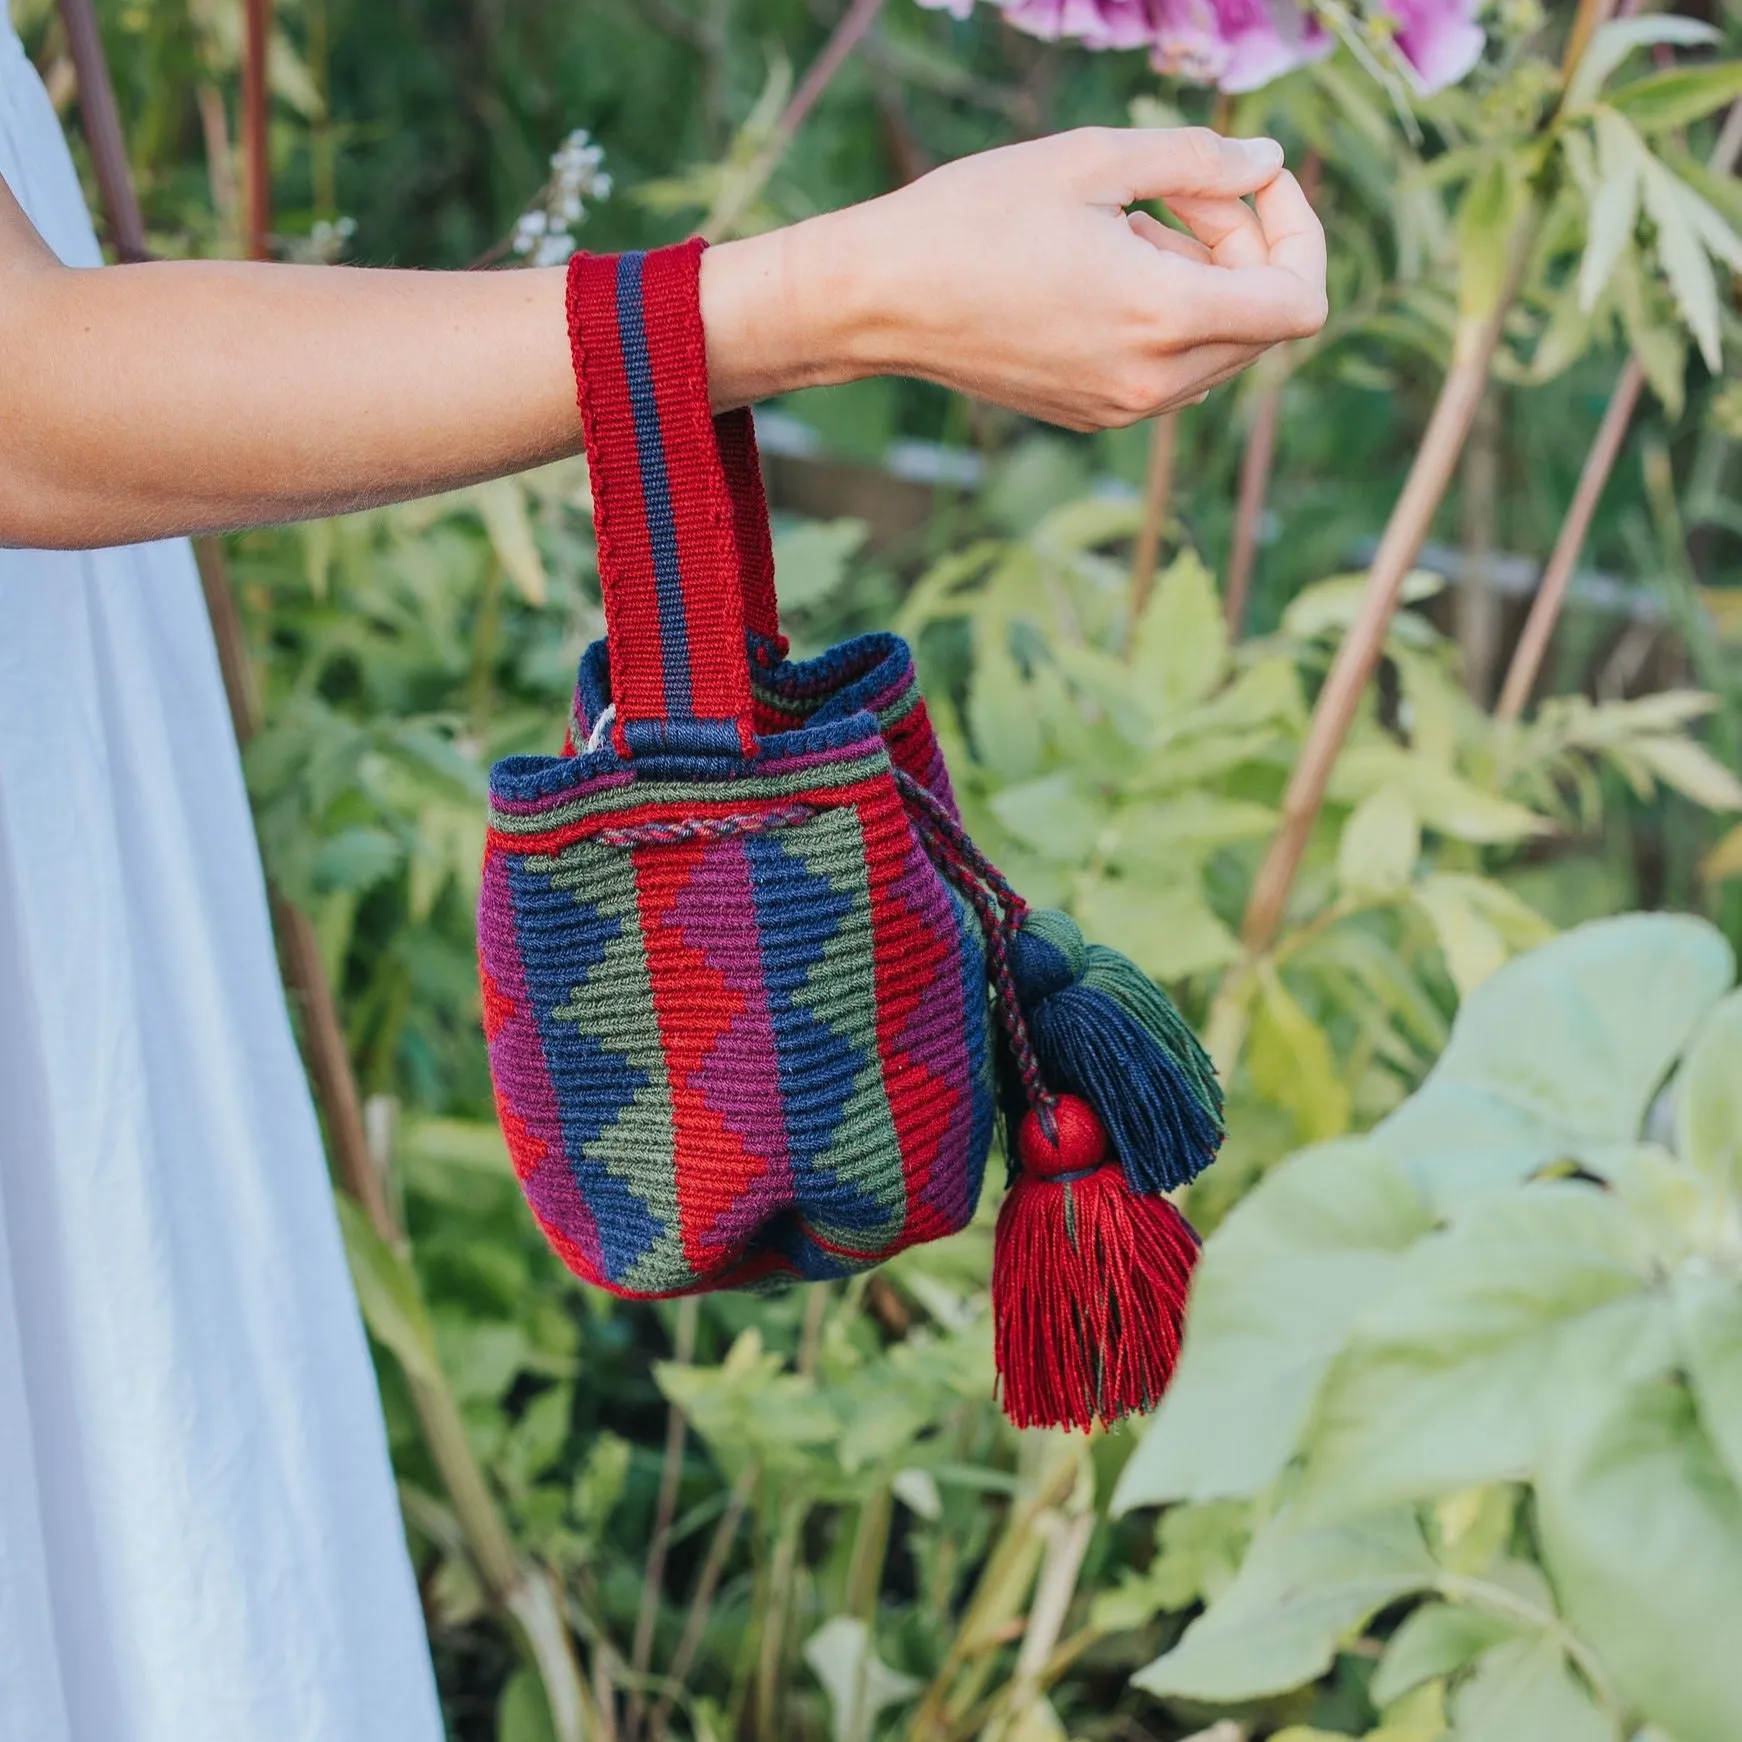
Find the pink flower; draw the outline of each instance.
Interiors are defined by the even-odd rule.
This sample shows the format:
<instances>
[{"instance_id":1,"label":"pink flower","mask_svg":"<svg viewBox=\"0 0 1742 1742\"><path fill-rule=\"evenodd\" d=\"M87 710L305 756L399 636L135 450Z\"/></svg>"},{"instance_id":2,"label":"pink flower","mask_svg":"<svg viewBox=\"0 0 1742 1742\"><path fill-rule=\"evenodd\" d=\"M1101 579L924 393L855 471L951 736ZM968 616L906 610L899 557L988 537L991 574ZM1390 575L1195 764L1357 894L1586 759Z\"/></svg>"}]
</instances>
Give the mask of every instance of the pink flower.
<instances>
[{"instance_id":1,"label":"pink flower","mask_svg":"<svg viewBox=\"0 0 1742 1742\"><path fill-rule=\"evenodd\" d=\"M1286 0L1157 0L1151 60L1159 71L1234 93L1252 91L1330 51L1334 41L1318 20Z\"/></svg>"},{"instance_id":2,"label":"pink flower","mask_svg":"<svg viewBox=\"0 0 1742 1742\"><path fill-rule=\"evenodd\" d=\"M1378 0L1379 9L1395 23L1395 45L1413 73L1415 83L1424 95L1457 83L1476 65L1485 44L1485 33L1475 22L1476 0Z\"/></svg>"},{"instance_id":3,"label":"pink flower","mask_svg":"<svg viewBox=\"0 0 1742 1742\"><path fill-rule=\"evenodd\" d=\"M1046 40L1074 39L1093 49L1148 48L1158 71L1234 93L1251 91L1331 51L1335 39L1309 7L1292 0L992 0L1016 27ZM1369 0L1370 12L1383 18L1418 90L1426 94L1458 81L1476 64L1486 39L1473 18L1480 0ZM919 0L920 4L966 18L975 0Z\"/></svg>"},{"instance_id":4,"label":"pink flower","mask_svg":"<svg viewBox=\"0 0 1742 1742\"><path fill-rule=\"evenodd\" d=\"M1093 49L1129 49L1150 46L1155 39L1155 7L1147 0L999 0L1010 22L1031 35L1049 40L1072 38Z\"/></svg>"}]
</instances>

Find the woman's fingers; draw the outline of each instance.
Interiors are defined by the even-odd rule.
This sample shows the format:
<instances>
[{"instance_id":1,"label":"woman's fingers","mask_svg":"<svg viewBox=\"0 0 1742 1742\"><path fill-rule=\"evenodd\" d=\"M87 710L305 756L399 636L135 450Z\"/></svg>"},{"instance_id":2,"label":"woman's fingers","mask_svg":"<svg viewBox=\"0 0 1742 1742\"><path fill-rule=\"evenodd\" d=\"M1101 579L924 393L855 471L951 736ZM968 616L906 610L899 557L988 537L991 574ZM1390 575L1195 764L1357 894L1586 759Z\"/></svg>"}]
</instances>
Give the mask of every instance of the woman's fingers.
<instances>
[{"instance_id":1,"label":"woman's fingers","mask_svg":"<svg viewBox=\"0 0 1742 1742\"><path fill-rule=\"evenodd\" d=\"M1327 264L1326 240L1323 227L1294 176L1285 170L1256 195L1256 213L1268 245L1270 263L1323 290Z\"/></svg>"},{"instance_id":2,"label":"woman's fingers","mask_svg":"<svg viewBox=\"0 0 1742 1742\"><path fill-rule=\"evenodd\" d=\"M1208 264L1211 260L1210 250L1194 237L1169 228L1147 212L1135 211L1126 215L1131 231L1142 240L1161 251L1176 254L1200 264Z\"/></svg>"},{"instance_id":3,"label":"woman's fingers","mask_svg":"<svg viewBox=\"0 0 1742 1742\"><path fill-rule=\"evenodd\" d=\"M1174 196L1239 197L1256 192L1274 178L1283 165L1283 150L1273 139L1228 139L1204 127L1170 129L1088 129L1102 174L1097 175L1121 207L1150 199L1171 200Z\"/></svg>"},{"instance_id":4,"label":"woman's fingers","mask_svg":"<svg viewBox=\"0 0 1742 1742\"><path fill-rule=\"evenodd\" d=\"M1327 310L1322 282L1310 282L1285 268L1273 265L1242 268L1200 265L1181 258L1158 258L1154 295L1173 312L1177 349L1208 343L1271 345L1287 339L1310 336L1323 326Z\"/></svg>"},{"instance_id":5,"label":"woman's fingers","mask_svg":"<svg viewBox=\"0 0 1742 1742\"><path fill-rule=\"evenodd\" d=\"M1217 264L1230 267L1262 266L1270 262L1266 235L1254 210L1239 198L1210 198L1175 195L1167 201L1170 209L1210 251Z\"/></svg>"}]
</instances>

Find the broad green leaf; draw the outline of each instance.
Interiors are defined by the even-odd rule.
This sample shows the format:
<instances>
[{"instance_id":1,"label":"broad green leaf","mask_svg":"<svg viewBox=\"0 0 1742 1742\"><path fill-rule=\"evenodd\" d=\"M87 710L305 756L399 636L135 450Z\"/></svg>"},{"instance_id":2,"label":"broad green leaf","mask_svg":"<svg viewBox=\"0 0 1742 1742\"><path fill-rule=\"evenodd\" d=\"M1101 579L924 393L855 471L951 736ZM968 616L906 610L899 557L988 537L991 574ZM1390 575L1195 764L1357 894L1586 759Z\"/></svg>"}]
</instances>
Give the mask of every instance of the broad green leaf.
<instances>
[{"instance_id":1,"label":"broad green leaf","mask_svg":"<svg viewBox=\"0 0 1742 1742\"><path fill-rule=\"evenodd\" d=\"M1701 876L1709 882L1719 882L1742 874L1742 825L1738 825L1722 838L1700 863Z\"/></svg>"},{"instance_id":2,"label":"broad green leaf","mask_svg":"<svg viewBox=\"0 0 1742 1742\"><path fill-rule=\"evenodd\" d=\"M397 1135L397 1153L409 1163L427 1161L457 1167L505 1180L513 1178L512 1166L499 1124L493 1121L451 1118L428 1115L409 1115L401 1121Z\"/></svg>"},{"instance_id":3,"label":"broad green leaf","mask_svg":"<svg viewBox=\"0 0 1742 1742\"><path fill-rule=\"evenodd\" d=\"M1683 1357L1703 1428L1734 1482L1742 1489L1742 1283L1708 1274L1690 1274L1679 1277L1674 1288Z\"/></svg>"},{"instance_id":4,"label":"broad green leaf","mask_svg":"<svg viewBox=\"0 0 1742 1742\"><path fill-rule=\"evenodd\" d=\"M1381 1708L1391 1705L1424 1682L1452 1675L1492 1646L1517 1636L1519 1622L1481 1609L1432 1601L1415 1610L1393 1634L1368 1690L1372 1701Z\"/></svg>"},{"instance_id":5,"label":"broad green leaf","mask_svg":"<svg viewBox=\"0 0 1742 1742\"><path fill-rule=\"evenodd\" d=\"M1515 949L1536 947L1554 935L1554 928L1515 894L1490 879L1459 873L1437 873L1421 880L1411 894L1432 925L1461 998L1465 997L1508 960Z\"/></svg>"},{"instance_id":6,"label":"broad green leaf","mask_svg":"<svg viewBox=\"0 0 1742 1742\"><path fill-rule=\"evenodd\" d=\"M897 1472L891 1482L891 1489L895 1497L919 1517L934 1523L942 1516L943 1504L936 1480L931 1471L918 1467L909 1467Z\"/></svg>"},{"instance_id":7,"label":"broad green leaf","mask_svg":"<svg viewBox=\"0 0 1742 1742\"><path fill-rule=\"evenodd\" d=\"M1419 758L1411 758L1404 784L1423 826L1463 841L1482 844L1504 844L1547 832L1547 823L1525 807L1484 790L1442 768L1435 767Z\"/></svg>"},{"instance_id":8,"label":"broad green leaf","mask_svg":"<svg viewBox=\"0 0 1742 1742\"><path fill-rule=\"evenodd\" d=\"M514 1670L504 1685L497 1704L496 1731L497 1742L557 1742L556 1733L543 1685L536 1671L530 1667L523 1665Z\"/></svg>"},{"instance_id":9,"label":"broad green leaf","mask_svg":"<svg viewBox=\"0 0 1742 1742\"><path fill-rule=\"evenodd\" d=\"M1095 1597L1090 1616L1092 1626L1109 1632L1141 1629L1159 1613L1176 1614L1218 1597L1235 1580L1252 1534L1253 1505L1242 1501L1170 1507L1161 1514L1157 1528L1157 1550L1148 1567L1140 1574L1125 1566L1116 1586Z\"/></svg>"},{"instance_id":10,"label":"broad green leaf","mask_svg":"<svg viewBox=\"0 0 1742 1742\"><path fill-rule=\"evenodd\" d=\"M417 1279L408 1261L377 1235L360 1206L341 1192L334 1195L354 1287L369 1332L394 1355L409 1376L421 1380L439 1380L441 1376L433 1330Z\"/></svg>"},{"instance_id":11,"label":"broad green leaf","mask_svg":"<svg viewBox=\"0 0 1742 1742\"><path fill-rule=\"evenodd\" d=\"M1648 158L1641 163L1642 189L1645 207L1657 229L1656 253L1677 305L1710 369L1715 373L1721 368L1720 307L1716 280L1690 204L1696 197L1655 159Z\"/></svg>"},{"instance_id":12,"label":"broad green leaf","mask_svg":"<svg viewBox=\"0 0 1742 1742\"><path fill-rule=\"evenodd\" d=\"M822 604L837 593L848 577L850 561L863 545L869 531L868 523L861 519L843 518L829 521L805 521L781 526L774 535L774 554L782 607L801 610Z\"/></svg>"},{"instance_id":13,"label":"broad green leaf","mask_svg":"<svg viewBox=\"0 0 1742 1742\"><path fill-rule=\"evenodd\" d=\"M1427 1207L1396 1167L1365 1142L1349 1140L1304 1151L1264 1178L1209 1239L1196 1276L1182 1361L1163 1402L1120 1477L1114 1510L1178 1499L1206 1500L1247 1496L1267 1485L1291 1457L1326 1368L1362 1309L1392 1286L1407 1250L1433 1225Z\"/></svg>"},{"instance_id":14,"label":"broad green leaf","mask_svg":"<svg viewBox=\"0 0 1742 1742\"><path fill-rule=\"evenodd\" d=\"M1090 549L1135 534L1144 514L1139 500L1091 495L1077 498L1049 511L1035 527L1030 536L1034 543L1059 552L1076 552Z\"/></svg>"},{"instance_id":15,"label":"broad green leaf","mask_svg":"<svg viewBox=\"0 0 1742 1742\"><path fill-rule=\"evenodd\" d=\"M397 874L405 859L405 850L400 840L384 829L360 826L347 829L323 842L315 856L312 869L315 888L321 892L340 890L364 891Z\"/></svg>"},{"instance_id":16,"label":"broad green leaf","mask_svg":"<svg viewBox=\"0 0 1742 1742\"><path fill-rule=\"evenodd\" d=\"M967 704L967 722L979 760L1002 780L1020 782L1035 776L1043 764L1043 719L1032 688L1023 681L1009 647L1009 639L1002 625L978 638Z\"/></svg>"},{"instance_id":17,"label":"broad green leaf","mask_svg":"<svg viewBox=\"0 0 1742 1742\"><path fill-rule=\"evenodd\" d=\"M1130 665L1148 709L1159 723L1170 721L1217 688L1227 670L1227 640L1223 614L1211 575L1194 552L1187 550L1174 559L1160 578L1134 633Z\"/></svg>"},{"instance_id":18,"label":"broad green leaf","mask_svg":"<svg viewBox=\"0 0 1742 1742\"><path fill-rule=\"evenodd\" d=\"M1329 784L1331 796L1344 802L1357 802L1388 785L1399 786L1407 796L1422 826L1468 842L1494 844L1520 840L1546 831L1547 823L1530 809L1477 786L1447 769L1391 743L1368 743L1351 748L1340 757Z\"/></svg>"},{"instance_id":19,"label":"broad green leaf","mask_svg":"<svg viewBox=\"0 0 1742 1742\"><path fill-rule=\"evenodd\" d=\"M712 1367L664 1362L655 1365L655 1379L668 1399L683 1407L693 1426L716 1452L738 1465L753 1458L776 1470L802 1468L813 1448L833 1443L841 1432L841 1420L810 1378L785 1372L781 1355L763 1350L759 1332L753 1329L740 1334L723 1365Z\"/></svg>"},{"instance_id":20,"label":"broad green leaf","mask_svg":"<svg viewBox=\"0 0 1742 1742\"><path fill-rule=\"evenodd\" d=\"M1631 240L1637 225L1640 196L1640 175L1635 135L1610 112L1599 108L1594 119L1599 164L1589 206L1586 249L1580 266L1579 289L1580 307L1589 314L1606 287L1621 254Z\"/></svg>"},{"instance_id":21,"label":"broad green leaf","mask_svg":"<svg viewBox=\"0 0 1742 1742\"><path fill-rule=\"evenodd\" d=\"M1686 1060L1677 1083L1677 1150L1683 1159L1738 1194L1742 1194L1742 992L1733 992L1715 1006Z\"/></svg>"},{"instance_id":22,"label":"broad green leaf","mask_svg":"<svg viewBox=\"0 0 1742 1742\"><path fill-rule=\"evenodd\" d=\"M1698 66L1675 66L1609 90L1605 100L1645 133L1682 128L1742 96L1742 62L1727 61Z\"/></svg>"},{"instance_id":23,"label":"broad green leaf","mask_svg":"<svg viewBox=\"0 0 1742 1742\"><path fill-rule=\"evenodd\" d=\"M1345 822L1339 841L1338 876L1344 890L1359 896L1388 896L1407 886L1420 852L1420 828L1412 803L1400 786L1391 785L1381 787L1361 802Z\"/></svg>"},{"instance_id":24,"label":"broad green leaf","mask_svg":"<svg viewBox=\"0 0 1742 1742\"><path fill-rule=\"evenodd\" d=\"M1549 316L1530 362L1527 380L1530 385L1541 385L1556 379L1587 353L1597 336L1601 317L1597 312L1584 310L1577 283L1551 297Z\"/></svg>"},{"instance_id":25,"label":"broad green leaf","mask_svg":"<svg viewBox=\"0 0 1742 1742\"><path fill-rule=\"evenodd\" d=\"M1444 1683L1434 1681L1421 1686L1384 1711L1384 1721L1379 1728L1368 1732L1362 1742L1444 1742L1448 1730Z\"/></svg>"},{"instance_id":26,"label":"broad green leaf","mask_svg":"<svg viewBox=\"0 0 1742 1742\"><path fill-rule=\"evenodd\" d=\"M832 1742L864 1742L873 1732L882 1711L915 1697L924 1686L916 1678L895 1670L881 1660L865 1623L856 1617L835 1616L809 1638L804 1647L805 1659L830 1700Z\"/></svg>"},{"instance_id":27,"label":"broad green leaf","mask_svg":"<svg viewBox=\"0 0 1742 1742\"><path fill-rule=\"evenodd\" d=\"M1503 884L1489 877L1455 872L1435 872L1432 881L1437 885L1454 889L1514 949L1534 948L1555 936L1556 928L1536 910Z\"/></svg>"},{"instance_id":28,"label":"broad green leaf","mask_svg":"<svg viewBox=\"0 0 1742 1742\"><path fill-rule=\"evenodd\" d=\"M1229 1702L1287 1690L1314 1679L1329 1667L1340 1643L1379 1610L1416 1590L1432 1588L1437 1571L1412 1513L1401 1509L1332 1529L1304 1529L1285 1512L1277 1516L1256 1536L1236 1581L1187 1630L1176 1647L1133 1677L1133 1684L1156 1695Z\"/></svg>"},{"instance_id":29,"label":"broad green leaf","mask_svg":"<svg viewBox=\"0 0 1742 1742\"><path fill-rule=\"evenodd\" d=\"M1207 904L1197 883L1155 882L1146 879L1093 877L1083 881L1072 908L1088 935L1111 940L1155 980L1174 981L1229 964L1239 956L1239 942Z\"/></svg>"},{"instance_id":30,"label":"broad green leaf","mask_svg":"<svg viewBox=\"0 0 1742 1742\"><path fill-rule=\"evenodd\" d=\"M1654 1143L1645 1142L1604 1162L1606 1182L1632 1213L1643 1237L1649 1241L1661 1271L1672 1274L1690 1261L1705 1261L1721 1246L1727 1208L1723 1187Z\"/></svg>"},{"instance_id":31,"label":"broad green leaf","mask_svg":"<svg viewBox=\"0 0 1742 1742\"><path fill-rule=\"evenodd\" d=\"M1393 1286L1363 1309L1345 1350L1330 1369L1305 1438L1306 1468L1300 1500L1314 1518L1331 1518L1497 1480L1528 1477L1536 1464L1546 1416L1556 1408L1557 1373L1567 1362L1581 1381L1593 1352L1614 1365L1655 1356L1664 1334L1654 1298L1634 1302L1652 1278L1652 1251L1623 1204L1595 1186L1553 1183L1483 1201L1455 1226L1419 1243Z\"/></svg>"},{"instance_id":32,"label":"broad green leaf","mask_svg":"<svg viewBox=\"0 0 1742 1742\"><path fill-rule=\"evenodd\" d=\"M1565 106L1574 110L1589 103L1627 56L1639 48L1660 43L1689 46L1715 42L1719 35L1712 27L1689 18L1671 15L1651 15L1607 23L1595 32L1566 90Z\"/></svg>"},{"instance_id":33,"label":"broad green leaf","mask_svg":"<svg viewBox=\"0 0 1742 1742\"><path fill-rule=\"evenodd\" d=\"M1742 782L1703 747L1687 738L1664 736L1651 736L1629 739L1627 749L1643 761L1660 780L1707 809L1718 811L1742 811Z\"/></svg>"},{"instance_id":34,"label":"broad green leaf","mask_svg":"<svg viewBox=\"0 0 1742 1742\"><path fill-rule=\"evenodd\" d=\"M991 808L1000 823L1018 840L1043 857L1060 864L1080 864L1092 854L1105 821L1105 807L1078 773L1063 771L1004 788L991 799Z\"/></svg>"},{"instance_id":35,"label":"broad green leaf","mask_svg":"<svg viewBox=\"0 0 1742 1742\"><path fill-rule=\"evenodd\" d=\"M1615 272L1616 302L1628 342L1641 364L1654 393L1673 418L1679 418L1685 402L1686 329L1674 319L1667 302L1634 254L1623 254Z\"/></svg>"},{"instance_id":36,"label":"broad green leaf","mask_svg":"<svg viewBox=\"0 0 1742 1742\"><path fill-rule=\"evenodd\" d=\"M1152 698L1145 694L1143 681L1122 658L1103 648L1068 639L1054 639L1049 648L1053 665L1068 681L1065 693L1070 697L1073 712L1085 708L1090 715L1103 717L1124 744L1138 750L1148 749L1154 737L1154 719L1149 710ZM1080 765L1098 766L1103 758L1092 752L1069 757ZM1054 720L1049 714L1048 724L1056 726L1064 722Z\"/></svg>"},{"instance_id":37,"label":"broad green leaf","mask_svg":"<svg viewBox=\"0 0 1742 1742\"><path fill-rule=\"evenodd\" d=\"M982 539L939 560L913 587L896 618L895 632L912 641L929 624L965 614L973 605L967 591L982 581L1007 548L1001 540Z\"/></svg>"},{"instance_id":38,"label":"broad green leaf","mask_svg":"<svg viewBox=\"0 0 1742 1742\"><path fill-rule=\"evenodd\" d=\"M547 600L548 582L528 510L524 488L517 479L505 478L474 486L464 494L479 513L494 551L505 572L528 604L541 607Z\"/></svg>"},{"instance_id":39,"label":"broad green leaf","mask_svg":"<svg viewBox=\"0 0 1742 1742\"><path fill-rule=\"evenodd\" d=\"M1297 594L1284 611L1281 627L1286 635L1302 640L1346 631L1358 615L1368 582L1366 571L1331 577L1307 587ZM1402 606L1419 603L1438 594L1446 585L1445 578L1434 571L1417 569L1404 576L1398 600Z\"/></svg>"},{"instance_id":40,"label":"broad green leaf","mask_svg":"<svg viewBox=\"0 0 1742 1742\"><path fill-rule=\"evenodd\" d=\"M1161 799L1141 801L1120 812L1114 820L1118 835L1110 856L1126 872L1178 877L1194 873L1205 854L1238 841L1268 838L1278 825L1278 813L1269 806L1198 790L1187 790Z\"/></svg>"},{"instance_id":41,"label":"broad green leaf","mask_svg":"<svg viewBox=\"0 0 1742 1742\"><path fill-rule=\"evenodd\" d=\"M1593 1394L1585 1408L1558 1414L1544 1467L1537 1483L1537 1516L1545 1562L1571 1626L1592 1646L1624 1697L1681 1742L1734 1742L1742 1723L1742 1499L1713 1449L1688 1388L1668 1372L1652 1378L1633 1377Z\"/></svg>"},{"instance_id":42,"label":"broad green leaf","mask_svg":"<svg viewBox=\"0 0 1742 1742\"><path fill-rule=\"evenodd\" d=\"M1292 1112L1302 1141L1313 1142L1336 1137L1348 1129L1351 1107L1348 1088L1340 1076L1328 1036L1304 1011L1273 969L1264 969L1253 1010L1247 1054L1247 1067L1258 1093Z\"/></svg>"},{"instance_id":43,"label":"broad green leaf","mask_svg":"<svg viewBox=\"0 0 1742 1742\"><path fill-rule=\"evenodd\" d=\"M1453 1700L1454 1742L1567 1742L1620 1742L1616 1720L1597 1705L1586 1685L1574 1675L1559 1644L1550 1636L1503 1641L1483 1656L1472 1676L1458 1690Z\"/></svg>"},{"instance_id":44,"label":"broad green leaf","mask_svg":"<svg viewBox=\"0 0 1742 1742\"><path fill-rule=\"evenodd\" d=\"M1518 1489L1511 1483L1489 1483L1452 1492L1437 1499L1432 1505L1433 1543L1436 1558L1452 1572L1474 1577L1488 1569L1512 1534L1517 1513Z\"/></svg>"},{"instance_id":45,"label":"broad green leaf","mask_svg":"<svg viewBox=\"0 0 1742 1742\"><path fill-rule=\"evenodd\" d=\"M1414 900L1431 923L1460 998L1467 998L1481 983L1505 964L1510 953L1498 932L1476 910L1464 892L1452 881L1429 877L1412 892Z\"/></svg>"},{"instance_id":46,"label":"broad green leaf","mask_svg":"<svg viewBox=\"0 0 1742 1742\"><path fill-rule=\"evenodd\" d=\"M1514 960L1479 986L1462 1005L1447 1048L1420 1091L1375 1129L1374 1141L1442 1199L1453 1202L1475 1191L1515 1182L1558 1160L1575 1159L1594 1166L1635 1144L1648 1106L1675 1059L1734 976L1732 956L1721 934L1700 920L1668 915L1632 915L1578 927Z\"/></svg>"}]
</instances>

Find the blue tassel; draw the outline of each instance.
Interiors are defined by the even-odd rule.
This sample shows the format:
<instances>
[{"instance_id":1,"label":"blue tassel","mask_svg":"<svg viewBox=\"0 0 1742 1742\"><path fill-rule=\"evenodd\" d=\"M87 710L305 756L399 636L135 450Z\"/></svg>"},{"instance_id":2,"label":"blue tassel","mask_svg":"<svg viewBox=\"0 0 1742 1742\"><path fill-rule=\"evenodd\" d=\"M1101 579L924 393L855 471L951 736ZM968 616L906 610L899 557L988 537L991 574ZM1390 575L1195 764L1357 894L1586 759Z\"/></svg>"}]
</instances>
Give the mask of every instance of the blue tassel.
<instances>
[{"instance_id":1,"label":"blue tassel","mask_svg":"<svg viewBox=\"0 0 1742 1742\"><path fill-rule=\"evenodd\" d=\"M1070 917L1051 910L1030 912L1011 941L1010 958L1018 995L1043 1075L1054 1089L1083 1097L1100 1117L1133 1190L1144 1193L1164 1192L1186 1184L1214 1159L1224 1134L1222 1094L1211 1061L1168 997L1126 957L1101 945L1087 945ZM1020 1089L1011 1110L1019 1117Z\"/></svg>"}]
</instances>

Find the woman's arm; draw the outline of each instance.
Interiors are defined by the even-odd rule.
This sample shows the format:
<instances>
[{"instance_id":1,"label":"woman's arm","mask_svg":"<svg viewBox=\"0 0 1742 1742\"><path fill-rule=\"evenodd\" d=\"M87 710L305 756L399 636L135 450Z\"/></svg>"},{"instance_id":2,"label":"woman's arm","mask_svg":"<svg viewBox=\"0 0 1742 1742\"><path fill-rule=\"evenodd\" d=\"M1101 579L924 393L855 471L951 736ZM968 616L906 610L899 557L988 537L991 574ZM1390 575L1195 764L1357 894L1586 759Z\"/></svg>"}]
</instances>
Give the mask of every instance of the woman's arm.
<instances>
[{"instance_id":1,"label":"woman's arm","mask_svg":"<svg viewBox=\"0 0 1742 1742\"><path fill-rule=\"evenodd\" d=\"M579 449L560 270L434 273L216 263L164 263L75 272L58 265L0 182L0 544L88 546L336 512L517 470ZM701 287L716 405L879 373L913 373L1075 428L1106 427L1197 398L1273 342L1315 330L1324 318L1323 234L1269 142L1224 141L1201 131L1085 131L967 158L882 199L708 252ZM1161 197L1199 236L1195 242L1124 209Z\"/></svg>"}]
</instances>

